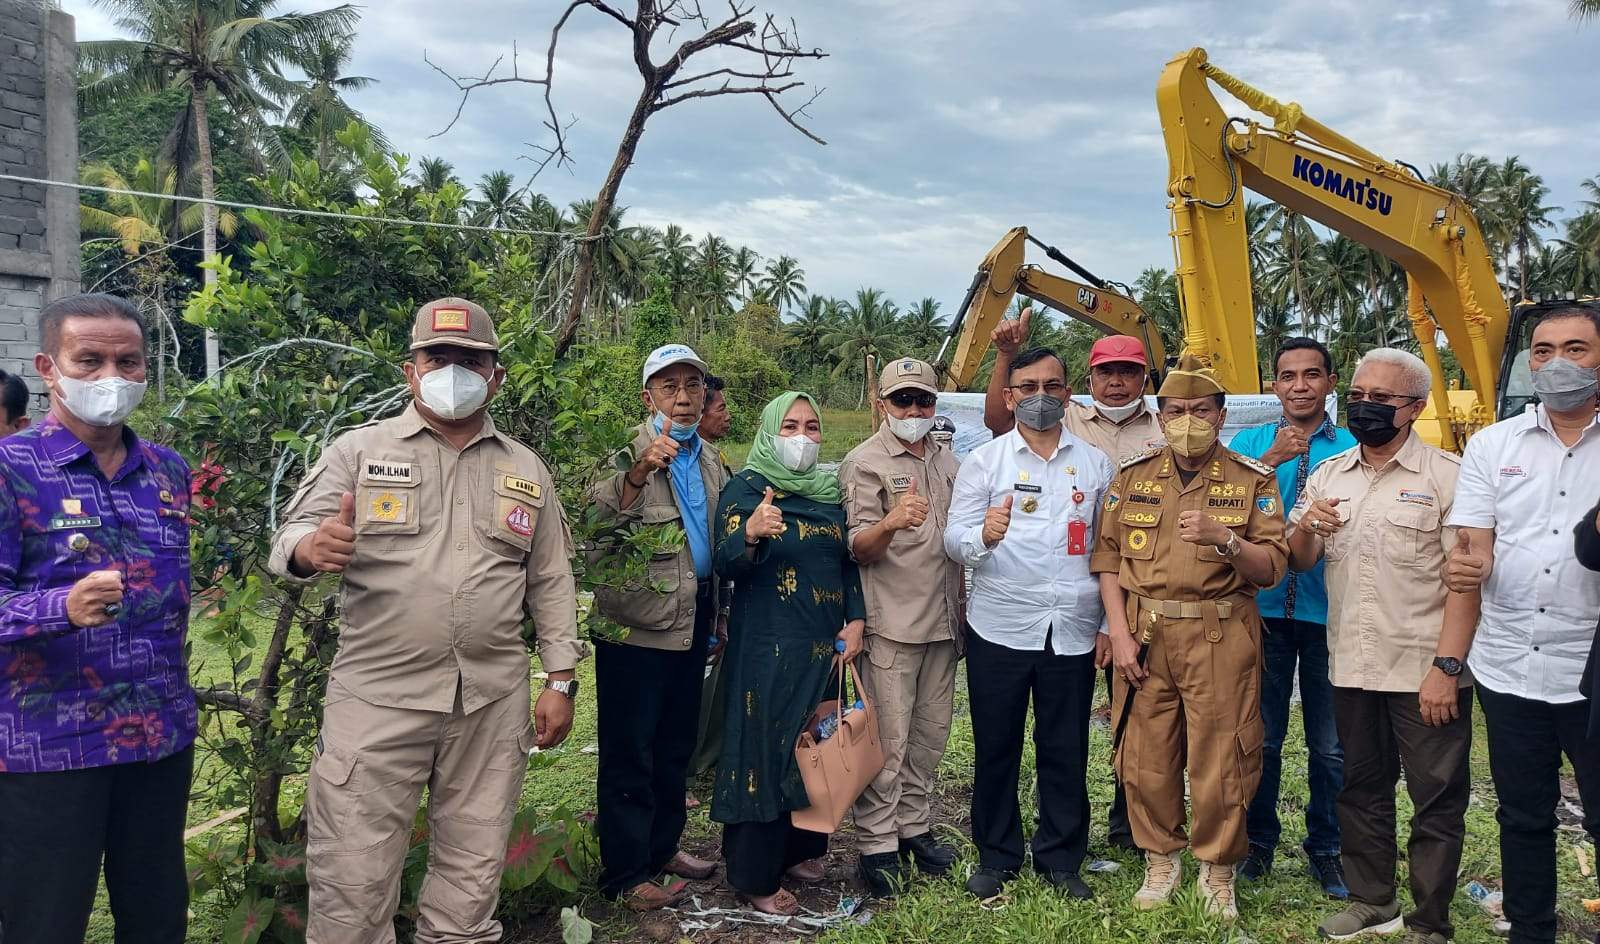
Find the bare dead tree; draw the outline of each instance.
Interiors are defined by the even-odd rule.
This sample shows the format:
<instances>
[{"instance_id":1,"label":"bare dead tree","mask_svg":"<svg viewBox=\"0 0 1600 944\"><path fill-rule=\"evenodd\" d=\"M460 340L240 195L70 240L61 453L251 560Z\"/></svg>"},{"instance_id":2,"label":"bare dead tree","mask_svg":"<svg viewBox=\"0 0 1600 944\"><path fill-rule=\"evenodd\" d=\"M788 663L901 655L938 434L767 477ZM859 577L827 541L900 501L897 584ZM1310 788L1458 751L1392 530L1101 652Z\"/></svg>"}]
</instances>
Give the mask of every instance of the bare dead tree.
<instances>
[{"instance_id":1,"label":"bare dead tree","mask_svg":"<svg viewBox=\"0 0 1600 944\"><path fill-rule=\"evenodd\" d=\"M455 76L423 57L462 93L455 114L440 135L457 123L473 91L505 83L542 86L546 116L542 122L551 139L548 145L532 145L539 154L535 174L554 162L558 167L571 161L566 131L553 102L555 56L562 30L578 10L589 7L629 30L634 60L643 84L608 172L594 202L584 235L576 248L574 281L568 307L557 329L556 357L563 355L577 336L594 270L596 246L650 116L683 102L729 95L759 95L796 131L818 144L827 143L806 127L807 109L823 91L817 90L796 106L785 94L807 87L794 73L798 61L825 58L826 52L800 47L794 21L781 22L771 14L758 14L749 0L728 0L727 14L716 20L702 9L701 0L637 0L637 11L630 17L605 0L571 0L551 29L542 76L522 75L513 46L510 75L496 75L503 61L499 59L481 76ZM677 44L662 63L652 60L652 45L661 37L670 45L680 31L696 30L699 34ZM696 57L709 61L699 72L687 67Z\"/></svg>"}]
</instances>

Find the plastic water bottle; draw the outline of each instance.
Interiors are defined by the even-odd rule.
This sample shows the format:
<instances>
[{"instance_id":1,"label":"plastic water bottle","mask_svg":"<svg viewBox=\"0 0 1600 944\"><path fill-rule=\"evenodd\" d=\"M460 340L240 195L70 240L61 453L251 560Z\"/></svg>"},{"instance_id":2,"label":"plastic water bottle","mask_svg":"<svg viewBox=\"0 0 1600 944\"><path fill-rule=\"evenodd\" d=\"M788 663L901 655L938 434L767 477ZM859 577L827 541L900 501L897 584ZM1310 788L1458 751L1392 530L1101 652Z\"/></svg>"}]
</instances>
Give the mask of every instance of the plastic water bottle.
<instances>
[{"instance_id":1,"label":"plastic water bottle","mask_svg":"<svg viewBox=\"0 0 1600 944\"><path fill-rule=\"evenodd\" d=\"M834 648L836 652L841 654L846 651L846 645L844 641L836 639Z\"/></svg>"},{"instance_id":2,"label":"plastic water bottle","mask_svg":"<svg viewBox=\"0 0 1600 944\"><path fill-rule=\"evenodd\" d=\"M812 729L813 740L819 743L829 738L837 731L839 724L839 717L833 713L825 717Z\"/></svg>"}]
</instances>

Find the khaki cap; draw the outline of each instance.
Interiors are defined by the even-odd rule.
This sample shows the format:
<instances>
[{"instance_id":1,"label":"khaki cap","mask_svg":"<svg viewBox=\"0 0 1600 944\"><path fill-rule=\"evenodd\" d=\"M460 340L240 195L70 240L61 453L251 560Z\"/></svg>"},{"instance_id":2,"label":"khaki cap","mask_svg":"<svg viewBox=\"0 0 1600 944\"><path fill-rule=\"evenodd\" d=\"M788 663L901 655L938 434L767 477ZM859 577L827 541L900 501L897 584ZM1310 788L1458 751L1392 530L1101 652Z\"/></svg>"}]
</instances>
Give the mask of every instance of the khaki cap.
<instances>
[{"instance_id":1,"label":"khaki cap","mask_svg":"<svg viewBox=\"0 0 1600 944\"><path fill-rule=\"evenodd\" d=\"M479 350L498 351L499 347L493 322L487 311L480 305L458 297L446 297L426 303L417 310L412 330L410 350L414 351L430 347L448 345Z\"/></svg>"},{"instance_id":2,"label":"khaki cap","mask_svg":"<svg viewBox=\"0 0 1600 944\"><path fill-rule=\"evenodd\" d=\"M936 372L932 366L921 360L907 358L888 363L881 373L879 388L880 396L886 396L900 389L911 388L934 394L938 393Z\"/></svg>"},{"instance_id":3,"label":"khaki cap","mask_svg":"<svg viewBox=\"0 0 1600 944\"><path fill-rule=\"evenodd\" d=\"M1184 354L1179 360L1175 369L1169 371L1158 392L1158 396L1165 398L1196 399L1225 392L1208 366L1192 355Z\"/></svg>"}]
</instances>

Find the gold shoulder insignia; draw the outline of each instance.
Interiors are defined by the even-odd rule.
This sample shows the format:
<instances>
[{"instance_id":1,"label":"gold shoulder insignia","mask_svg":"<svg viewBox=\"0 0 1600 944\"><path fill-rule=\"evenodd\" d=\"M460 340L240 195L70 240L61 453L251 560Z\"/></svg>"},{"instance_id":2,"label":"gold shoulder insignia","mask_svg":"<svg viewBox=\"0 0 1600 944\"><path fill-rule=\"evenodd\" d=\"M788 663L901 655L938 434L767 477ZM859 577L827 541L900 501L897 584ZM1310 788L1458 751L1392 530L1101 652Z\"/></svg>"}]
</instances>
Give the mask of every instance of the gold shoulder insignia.
<instances>
[{"instance_id":1,"label":"gold shoulder insignia","mask_svg":"<svg viewBox=\"0 0 1600 944\"><path fill-rule=\"evenodd\" d=\"M1239 463L1265 476L1275 476L1276 472L1274 468L1243 454L1230 450L1231 456Z\"/></svg>"},{"instance_id":2,"label":"gold shoulder insignia","mask_svg":"<svg viewBox=\"0 0 1600 944\"><path fill-rule=\"evenodd\" d=\"M1127 469L1139 463L1154 457L1160 454L1164 450L1164 446L1148 449L1143 452L1126 457L1119 462L1119 470Z\"/></svg>"}]
</instances>

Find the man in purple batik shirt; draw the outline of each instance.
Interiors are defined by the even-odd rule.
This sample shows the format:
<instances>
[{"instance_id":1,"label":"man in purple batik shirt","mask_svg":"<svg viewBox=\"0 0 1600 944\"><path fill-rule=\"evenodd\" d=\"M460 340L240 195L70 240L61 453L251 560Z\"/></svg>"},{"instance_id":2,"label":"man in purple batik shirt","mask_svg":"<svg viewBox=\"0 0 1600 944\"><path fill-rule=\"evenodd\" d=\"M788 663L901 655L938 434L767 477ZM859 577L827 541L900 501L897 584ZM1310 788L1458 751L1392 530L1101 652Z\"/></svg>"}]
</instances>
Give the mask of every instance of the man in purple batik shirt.
<instances>
[{"instance_id":1,"label":"man in purple batik shirt","mask_svg":"<svg viewBox=\"0 0 1600 944\"><path fill-rule=\"evenodd\" d=\"M187 894L182 839L193 759L197 710L184 654L189 608L189 467L172 450L139 439L124 423L145 392L145 328L135 307L114 295L78 295L53 302L41 312L41 347L34 366L49 388L52 408L44 420L0 442L0 939L8 944L83 941L103 862L118 941L178 941L185 937Z\"/></svg>"}]
</instances>

